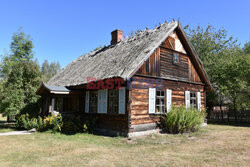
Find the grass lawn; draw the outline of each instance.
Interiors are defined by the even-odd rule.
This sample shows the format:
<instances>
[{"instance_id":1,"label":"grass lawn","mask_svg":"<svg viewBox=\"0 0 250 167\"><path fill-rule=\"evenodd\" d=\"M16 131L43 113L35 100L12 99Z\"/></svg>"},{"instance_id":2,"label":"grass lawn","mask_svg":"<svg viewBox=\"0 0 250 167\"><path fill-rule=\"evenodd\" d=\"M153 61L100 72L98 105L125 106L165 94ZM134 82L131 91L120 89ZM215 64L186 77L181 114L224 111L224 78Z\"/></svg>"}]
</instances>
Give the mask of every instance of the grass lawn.
<instances>
[{"instance_id":1,"label":"grass lawn","mask_svg":"<svg viewBox=\"0 0 250 167\"><path fill-rule=\"evenodd\" d=\"M0 128L0 133L4 133L14 131L14 129L8 128Z\"/></svg>"},{"instance_id":2,"label":"grass lawn","mask_svg":"<svg viewBox=\"0 0 250 167\"><path fill-rule=\"evenodd\" d=\"M115 138L86 134L66 135L57 133L55 134L49 132L43 133L35 133L31 135L9 136L0 136L0 162L1 166L249 166L250 162L250 127L241 127L221 125L208 125L199 132L191 134L177 135L153 135L145 137L135 138L129 141L127 138L117 137Z\"/></svg>"}]
</instances>

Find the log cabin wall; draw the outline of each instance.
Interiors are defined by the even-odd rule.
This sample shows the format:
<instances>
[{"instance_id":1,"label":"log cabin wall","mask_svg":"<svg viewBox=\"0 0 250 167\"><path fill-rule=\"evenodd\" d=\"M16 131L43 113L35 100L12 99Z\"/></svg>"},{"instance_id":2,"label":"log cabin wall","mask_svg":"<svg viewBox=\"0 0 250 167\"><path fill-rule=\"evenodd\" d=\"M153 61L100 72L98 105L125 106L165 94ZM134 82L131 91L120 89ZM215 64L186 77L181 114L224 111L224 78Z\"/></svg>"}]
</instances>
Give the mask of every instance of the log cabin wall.
<instances>
[{"instance_id":1,"label":"log cabin wall","mask_svg":"<svg viewBox=\"0 0 250 167\"><path fill-rule=\"evenodd\" d=\"M149 76L154 76L168 78L172 78L181 80L186 81L197 82L201 83L202 82L199 76L195 67L192 62L192 60L188 53L186 53L185 49L182 44L181 41L178 36L177 32L173 32L155 51L144 63L139 69L136 74L139 74ZM179 63L173 63L173 55L178 53L179 57Z\"/></svg>"},{"instance_id":2,"label":"log cabin wall","mask_svg":"<svg viewBox=\"0 0 250 167\"><path fill-rule=\"evenodd\" d=\"M74 89L75 94L63 95L59 95L47 94L42 96L43 101L42 106L44 116L46 116L53 110L52 99L59 98L63 98L63 111L60 111L63 117L82 115L88 117L95 118L96 120L96 124L97 130L101 130L100 133L104 133L108 135L126 134L127 131L128 133L128 116L127 112L124 114L115 114L105 113L107 114L99 113L85 113L85 90L83 89L78 89L80 90ZM48 99L49 104L46 104L46 99ZM105 129L105 132L101 131Z\"/></svg>"},{"instance_id":3,"label":"log cabin wall","mask_svg":"<svg viewBox=\"0 0 250 167\"><path fill-rule=\"evenodd\" d=\"M169 36L154 52L144 63L136 73L132 80L131 85L137 85L129 90L131 100L130 107L130 115L129 132L151 129L160 121L160 116L156 114L149 114L148 111L149 102L148 92L148 88L155 86L149 85L155 82L157 86L161 86L161 90L172 89L172 105L185 105L185 91L197 92L201 92L201 109L204 110L205 108L205 100L206 94L205 89L205 85L200 78L195 67L192 62L192 57L186 51L178 35L178 32L175 31L169 35ZM173 62L173 58L174 54L178 54L178 63ZM146 87L143 90L141 87L142 85ZM146 79L144 81L140 79ZM138 88L138 84L141 86ZM147 81L152 80L149 82Z\"/></svg>"},{"instance_id":4,"label":"log cabin wall","mask_svg":"<svg viewBox=\"0 0 250 167\"><path fill-rule=\"evenodd\" d=\"M201 92L201 109L204 110L205 108L205 96L206 98L205 86L202 84L188 83L176 81L172 81L164 79L163 79L160 83L158 78L151 77L135 76L133 78L132 76L132 81L130 84L131 89L129 91L130 95L130 118L131 118L130 122L129 131L131 132L135 131L134 129L137 125L144 124L156 123L160 121L160 115L156 114L149 114L148 111L149 101L148 92L148 88L151 87L155 87L151 85L153 84L151 83L157 83L156 87L160 87L159 91L160 90L172 89L172 104L175 105L185 105L185 91L200 92Z\"/></svg>"},{"instance_id":5,"label":"log cabin wall","mask_svg":"<svg viewBox=\"0 0 250 167\"><path fill-rule=\"evenodd\" d=\"M91 115L95 117L96 119L96 124L97 130L103 130L107 131L104 133L107 133L111 135L124 134L127 132L128 132L128 115L126 114L99 114L101 113L96 114L84 113L87 115Z\"/></svg>"},{"instance_id":6,"label":"log cabin wall","mask_svg":"<svg viewBox=\"0 0 250 167\"><path fill-rule=\"evenodd\" d=\"M79 92L83 92L82 107L83 105L82 112L83 110L83 115L94 117L96 120L96 127L98 131L99 132L108 135L116 135L118 134L123 135L127 133L128 131L128 114L127 109L125 113L126 114L122 114L100 113L85 113L85 99L86 85L84 86L75 86L72 88L70 89L74 89L74 90ZM128 98L128 96L125 97ZM93 90L88 90L91 91ZM93 91L95 91L94 89Z\"/></svg>"}]
</instances>

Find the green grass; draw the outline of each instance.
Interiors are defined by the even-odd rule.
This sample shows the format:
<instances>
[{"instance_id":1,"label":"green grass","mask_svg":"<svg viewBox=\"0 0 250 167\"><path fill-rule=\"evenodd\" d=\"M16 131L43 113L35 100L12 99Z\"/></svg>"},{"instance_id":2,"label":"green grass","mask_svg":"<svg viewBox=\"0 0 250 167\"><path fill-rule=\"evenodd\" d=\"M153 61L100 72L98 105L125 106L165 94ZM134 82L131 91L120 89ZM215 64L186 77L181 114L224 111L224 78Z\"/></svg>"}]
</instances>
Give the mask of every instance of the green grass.
<instances>
[{"instance_id":1,"label":"green grass","mask_svg":"<svg viewBox=\"0 0 250 167\"><path fill-rule=\"evenodd\" d=\"M66 135L58 133L53 134L49 132L41 133L35 133L31 135L9 136L0 136L0 162L1 166L248 166L250 159L250 127L239 127L220 125L209 125L198 132L190 134L177 135L161 134L135 138L128 140L127 138L117 137L115 138L86 134Z\"/></svg>"},{"instance_id":2,"label":"green grass","mask_svg":"<svg viewBox=\"0 0 250 167\"><path fill-rule=\"evenodd\" d=\"M14 131L14 129L10 128L0 128L0 133L4 133Z\"/></svg>"}]
</instances>

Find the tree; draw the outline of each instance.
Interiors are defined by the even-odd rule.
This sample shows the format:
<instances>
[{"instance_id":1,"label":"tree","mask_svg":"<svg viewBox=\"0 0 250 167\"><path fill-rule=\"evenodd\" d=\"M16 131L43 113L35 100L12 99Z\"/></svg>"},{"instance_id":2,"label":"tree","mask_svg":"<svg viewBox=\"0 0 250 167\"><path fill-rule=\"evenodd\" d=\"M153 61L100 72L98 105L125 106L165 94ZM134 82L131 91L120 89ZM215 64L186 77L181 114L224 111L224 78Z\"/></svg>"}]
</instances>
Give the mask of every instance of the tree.
<instances>
[{"instance_id":1,"label":"tree","mask_svg":"<svg viewBox=\"0 0 250 167\"><path fill-rule=\"evenodd\" d=\"M31 39L29 35L27 35L23 32L21 28L19 28L18 32L13 34L12 39L12 41L10 47L11 54L9 56L8 54L3 57L2 62L0 67L1 73L4 76L2 77L7 77L10 72L11 72L12 68L16 62L24 61L28 62L32 60L34 55L32 50L33 48L33 44Z\"/></svg>"},{"instance_id":2,"label":"tree","mask_svg":"<svg viewBox=\"0 0 250 167\"><path fill-rule=\"evenodd\" d=\"M234 106L235 115L236 117L236 101L239 96L246 86L247 82L245 78L249 78L246 75L249 69L249 65L246 60L246 57L236 40L234 40L231 36L229 37L225 29L221 29L217 30L212 26L208 25L205 29L199 26L193 29L188 26L184 27L190 40L198 54L200 59L203 63L204 67L207 72L211 82L216 91L207 93L207 104L210 108L212 107L208 105L218 105L222 107L224 101L229 98L233 102ZM248 52L249 43L246 43L244 51ZM221 108L221 114L223 120L223 113Z\"/></svg>"},{"instance_id":3,"label":"tree","mask_svg":"<svg viewBox=\"0 0 250 167\"><path fill-rule=\"evenodd\" d=\"M3 97L1 103L1 110L4 115L10 116L14 116L20 113L20 111L24 109L27 105L31 104L36 103L38 98L39 98L35 93L37 89L40 84L41 79L40 81L41 74L39 70L39 68L35 63L31 61L32 62L19 62L14 65L12 70L8 76L8 78L4 85Z\"/></svg>"},{"instance_id":4,"label":"tree","mask_svg":"<svg viewBox=\"0 0 250 167\"><path fill-rule=\"evenodd\" d=\"M243 48L244 53L246 54L250 54L250 41L249 41L247 42L246 42Z\"/></svg>"},{"instance_id":5,"label":"tree","mask_svg":"<svg viewBox=\"0 0 250 167\"><path fill-rule=\"evenodd\" d=\"M240 62L238 63L240 67L244 69L242 72L242 77L243 77L245 82L243 87L236 100L235 108L236 108L244 113L246 112L244 111L249 111L250 109L250 73L250 43L248 40L244 46L242 50L243 50L242 58Z\"/></svg>"},{"instance_id":6,"label":"tree","mask_svg":"<svg viewBox=\"0 0 250 167\"><path fill-rule=\"evenodd\" d=\"M49 79L49 65L48 60L45 60L42 65L41 69L42 75L43 73L43 77L42 77L44 82L47 82Z\"/></svg>"},{"instance_id":7,"label":"tree","mask_svg":"<svg viewBox=\"0 0 250 167\"><path fill-rule=\"evenodd\" d=\"M215 61L221 57L219 56L223 56L223 51L233 47L238 46L237 41L236 39L235 41L231 35L229 38L226 30L222 28L223 29L216 30L212 25L208 25L205 29L199 26L195 28L190 28L190 26L185 26L184 28L186 31L187 35L189 38L200 58L203 63L205 69L209 75L212 82L213 84L213 72L209 71L214 69L210 67L216 66L217 62Z\"/></svg>"},{"instance_id":8,"label":"tree","mask_svg":"<svg viewBox=\"0 0 250 167\"><path fill-rule=\"evenodd\" d=\"M237 106L237 102L239 106L242 102L243 101L238 101L238 98L242 95L248 92L249 88L248 76L250 75L250 68L249 70L250 64L250 59L249 55L244 54L241 48L230 48L232 49L225 50L224 57L221 57L221 60L218 61L220 65L218 67L214 73L214 78L216 81L217 86L220 91L219 93L225 96L232 102L232 106L234 113L235 118L237 121L237 110L241 109ZM248 100L249 98L246 97Z\"/></svg>"},{"instance_id":9,"label":"tree","mask_svg":"<svg viewBox=\"0 0 250 167\"><path fill-rule=\"evenodd\" d=\"M49 67L49 77L51 78L55 75L61 70L61 67L58 61L56 64L56 62L52 62Z\"/></svg>"},{"instance_id":10,"label":"tree","mask_svg":"<svg viewBox=\"0 0 250 167\"><path fill-rule=\"evenodd\" d=\"M48 81L61 70L61 66L59 62L55 63L57 62L53 62L49 64L48 60L45 60L42 65L41 72L42 70L43 77L42 77L44 82L47 82Z\"/></svg>"},{"instance_id":11,"label":"tree","mask_svg":"<svg viewBox=\"0 0 250 167\"><path fill-rule=\"evenodd\" d=\"M3 88L1 93L2 95L2 99L0 103L1 111L4 115L10 116L14 116L16 115L27 106L32 103L36 103L39 97L35 95L36 90L40 84L41 73L38 64L32 60L33 56L33 44L29 36L25 35L25 33L20 30L13 35L11 44L10 48L11 54L4 57L1 66L1 71L5 79L4 83L2 84ZM38 112L37 110L32 112Z\"/></svg>"},{"instance_id":12,"label":"tree","mask_svg":"<svg viewBox=\"0 0 250 167\"><path fill-rule=\"evenodd\" d=\"M9 116L13 116L19 113L21 109L22 109L24 105L23 100L25 96L24 97L24 92L22 89L23 84L22 75L23 71L16 68L12 68L14 69L8 76L8 78L6 82L4 83L3 88L4 88L2 94L1 107L1 111L4 115ZM13 66L17 67L16 65Z\"/></svg>"}]
</instances>

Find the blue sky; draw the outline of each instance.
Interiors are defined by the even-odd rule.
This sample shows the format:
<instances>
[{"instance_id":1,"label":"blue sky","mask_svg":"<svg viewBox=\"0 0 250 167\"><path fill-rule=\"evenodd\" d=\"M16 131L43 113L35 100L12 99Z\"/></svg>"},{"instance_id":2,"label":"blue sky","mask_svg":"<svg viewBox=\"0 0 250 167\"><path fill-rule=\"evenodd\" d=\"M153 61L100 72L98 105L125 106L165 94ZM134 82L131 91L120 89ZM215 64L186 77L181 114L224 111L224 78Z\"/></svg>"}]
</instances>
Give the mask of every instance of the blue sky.
<instances>
[{"instance_id":1,"label":"blue sky","mask_svg":"<svg viewBox=\"0 0 250 167\"><path fill-rule=\"evenodd\" d=\"M50 61L59 61L63 67L81 55L88 52L101 45L109 45L111 38L110 31L118 28L123 30L126 36L133 30L149 28L153 28L154 26L167 20L169 21L180 18L182 25L189 25L193 27L199 25L206 27L209 23L218 28L223 27L228 30L229 35L233 35L236 38L243 44L250 39L250 0L211 0L207 1L197 0L180 0L176 1L170 0L159 0L155 1L151 0L104 1L99 1L93 0L89 1L79 0L0 0L0 55L2 55L7 51L8 53L12 34L17 31L19 27L22 27L25 33L29 34L33 38L35 56L39 61L40 65L46 59Z\"/></svg>"}]
</instances>

